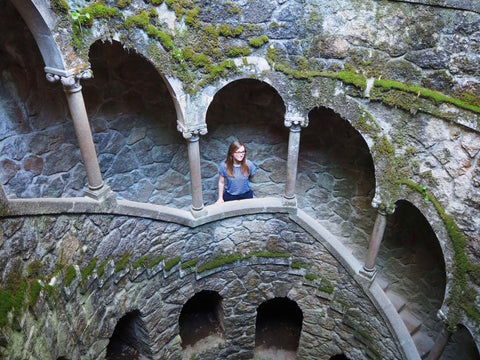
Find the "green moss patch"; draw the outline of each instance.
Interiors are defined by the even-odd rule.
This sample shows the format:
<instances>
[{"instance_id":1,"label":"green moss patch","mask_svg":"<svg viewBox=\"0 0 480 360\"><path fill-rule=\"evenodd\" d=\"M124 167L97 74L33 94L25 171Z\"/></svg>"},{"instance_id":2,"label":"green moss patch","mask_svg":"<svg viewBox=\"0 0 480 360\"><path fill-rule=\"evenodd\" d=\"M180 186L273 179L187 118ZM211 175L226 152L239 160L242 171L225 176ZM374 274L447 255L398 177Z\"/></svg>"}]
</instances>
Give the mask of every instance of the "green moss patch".
<instances>
[{"instance_id":1,"label":"green moss patch","mask_svg":"<svg viewBox=\"0 0 480 360\"><path fill-rule=\"evenodd\" d=\"M197 273L201 273L205 271L214 269L222 266L228 264L230 264L243 259L243 256L239 254L229 254L227 255L220 255L213 259L201 265L197 268Z\"/></svg>"},{"instance_id":2,"label":"green moss patch","mask_svg":"<svg viewBox=\"0 0 480 360\"><path fill-rule=\"evenodd\" d=\"M148 268L153 268L162 262L165 258L164 256L158 256L150 261L148 265Z\"/></svg>"},{"instance_id":3,"label":"green moss patch","mask_svg":"<svg viewBox=\"0 0 480 360\"><path fill-rule=\"evenodd\" d=\"M168 272L169 271L175 266L180 263L181 259L180 257L175 257L166 261L165 262L164 270Z\"/></svg>"},{"instance_id":4,"label":"green moss patch","mask_svg":"<svg viewBox=\"0 0 480 360\"><path fill-rule=\"evenodd\" d=\"M307 269L309 267L306 263L296 259L292 261L291 265L290 265L292 269L298 270L303 269Z\"/></svg>"},{"instance_id":5,"label":"green moss patch","mask_svg":"<svg viewBox=\"0 0 480 360\"><path fill-rule=\"evenodd\" d=\"M85 283L88 278L93 272L95 269L97 265L97 259L95 256L81 271L81 277L82 283Z\"/></svg>"},{"instance_id":6,"label":"green moss patch","mask_svg":"<svg viewBox=\"0 0 480 360\"><path fill-rule=\"evenodd\" d=\"M13 307L13 302L12 293L9 291L0 291L0 327L1 327L5 326L8 322L8 314L11 310Z\"/></svg>"},{"instance_id":7,"label":"green moss patch","mask_svg":"<svg viewBox=\"0 0 480 360\"><path fill-rule=\"evenodd\" d=\"M131 260L131 255L129 252L125 252L115 264L115 272L117 273L126 269Z\"/></svg>"},{"instance_id":8,"label":"green moss patch","mask_svg":"<svg viewBox=\"0 0 480 360\"><path fill-rule=\"evenodd\" d=\"M314 281L319 279L321 278L317 275L311 273L307 273L305 276L305 279L309 281Z\"/></svg>"},{"instance_id":9,"label":"green moss patch","mask_svg":"<svg viewBox=\"0 0 480 360\"><path fill-rule=\"evenodd\" d=\"M468 97L469 101L453 98L438 92L421 87L417 86L413 86L409 85L396 81L384 79L375 79L374 84L375 86L380 87L384 89L392 89L401 90L401 91L414 94L419 97L423 97L431 100L438 104L443 103L448 103L456 106L463 109L471 111L476 113L480 113L480 106L471 103L472 99Z\"/></svg>"},{"instance_id":10,"label":"green moss patch","mask_svg":"<svg viewBox=\"0 0 480 360\"><path fill-rule=\"evenodd\" d=\"M250 39L249 44L250 46L255 48L259 48L265 44L269 42L269 40L268 36L264 35L263 36L256 38Z\"/></svg>"},{"instance_id":11,"label":"green moss patch","mask_svg":"<svg viewBox=\"0 0 480 360\"><path fill-rule=\"evenodd\" d=\"M246 258L258 257L269 258L288 258L292 257L292 255L288 253L275 252L265 251L259 251L261 252L256 252L246 255Z\"/></svg>"},{"instance_id":12,"label":"green moss patch","mask_svg":"<svg viewBox=\"0 0 480 360\"><path fill-rule=\"evenodd\" d=\"M81 9L78 13L79 14L78 19L81 25L89 27L93 25L93 21L96 19L109 19L120 14L116 8L107 7L103 2L96 2L86 7Z\"/></svg>"},{"instance_id":13,"label":"green moss patch","mask_svg":"<svg viewBox=\"0 0 480 360\"><path fill-rule=\"evenodd\" d=\"M195 267L199 260L199 259L196 258L189 261L182 263L181 267L183 270Z\"/></svg>"},{"instance_id":14,"label":"green moss patch","mask_svg":"<svg viewBox=\"0 0 480 360\"><path fill-rule=\"evenodd\" d=\"M75 267L72 264L65 269L64 276L64 285L68 287L73 281L76 278L77 274Z\"/></svg>"}]
</instances>

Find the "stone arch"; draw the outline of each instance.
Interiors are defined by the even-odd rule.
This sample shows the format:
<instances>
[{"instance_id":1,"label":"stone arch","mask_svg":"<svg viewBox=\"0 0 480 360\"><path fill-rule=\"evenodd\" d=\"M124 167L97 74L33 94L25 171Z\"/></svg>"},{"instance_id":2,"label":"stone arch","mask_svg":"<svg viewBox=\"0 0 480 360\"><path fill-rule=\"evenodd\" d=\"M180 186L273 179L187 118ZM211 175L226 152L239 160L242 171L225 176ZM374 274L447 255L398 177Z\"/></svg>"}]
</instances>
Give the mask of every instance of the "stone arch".
<instances>
[{"instance_id":1,"label":"stone arch","mask_svg":"<svg viewBox=\"0 0 480 360\"><path fill-rule=\"evenodd\" d=\"M419 352L422 356L429 351L435 340L431 334L437 334L443 329L443 322L438 318L437 314L443 304L446 292L446 270L444 257L436 234L426 218L418 208L407 200L398 200L396 204L395 212L387 217L387 224L377 263L378 271L377 277L386 285L386 294L396 305L400 315L410 331Z\"/></svg>"},{"instance_id":2,"label":"stone arch","mask_svg":"<svg viewBox=\"0 0 480 360\"><path fill-rule=\"evenodd\" d=\"M229 83L216 93L208 108L206 119L209 129L208 134L202 137L200 144L202 161L202 173L204 193L204 198L207 203L216 201L217 179L217 164L224 161L229 146L232 141L238 139L247 145L247 158L253 161L259 169L255 177L254 191L255 197L278 195L282 194L285 181L285 174L288 140L288 129L284 126L285 106L282 98L274 87L263 81L252 79L240 79Z\"/></svg>"},{"instance_id":3,"label":"stone arch","mask_svg":"<svg viewBox=\"0 0 480 360\"><path fill-rule=\"evenodd\" d=\"M458 324L455 332L451 334L442 354L440 358L442 360L452 359L459 360L480 360L480 353L479 344L476 343L474 337L472 333L468 327L461 324Z\"/></svg>"},{"instance_id":4,"label":"stone arch","mask_svg":"<svg viewBox=\"0 0 480 360\"><path fill-rule=\"evenodd\" d=\"M177 110L169 86L153 65L141 54L124 48L120 41L104 42L99 40L91 45L89 55L95 77L83 84L83 91L93 130L93 138L96 143L98 157L104 180L121 199L140 201L185 208L191 204L189 186L189 171L187 153L184 140L177 130Z\"/></svg>"},{"instance_id":5,"label":"stone arch","mask_svg":"<svg viewBox=\"0 0 480 360\"><path fill-rule=\"evenodd\" d=\"M147 356L151 354L150 343L148 336L148 332L139 310L134 310L121 317L116 325L107 347L106 355L106 359L116 359L119 355L128 356L131 358L142 355Z\"/></svg>"},{"instance_id":6,"label":"stone arch","mask_svg":"<svg viewBox=\"0 0 480 360\"><path fill-rule=\"evenodd\" d=\"M0 40L0 123L0 180L6 196L10 198L28 198L78 196L83 191L84 177L83 165L73 127L68 118L68 109L64 93L59 85L48 82L44 76L42 56L31 33L26 27L22 17L10 2L6 0L0 6L5 19L0 26L3 35Z\"/></svg>"},{"instance_id":7,"label":"stone arch","mask_svg":"<svg viewBox=\"0 0 480 360\"><path fill-rule=\"evenodd\" d=\"M375 191L375 168L369 147L362 135L346 120L333 110L326 107L315 107L308 113L309 125L301 131L301 135L296 188L297 202L299 207L314 217L323 220L328 220L334 233L343 234L342 229L348 228L356 234L352 239L344 237L342 242L353 251L357 258L365 258L365 253L368 246L368 239L375 220L376 213L371 204Z\"/></svg>"},{"instance_id":8,"label":"stone arch","mask_svg":"<svg viewBox=\"0 0 480 360\"><path fill-rule=\"evenodd\" d=\"M445 288L445 294L448 294L452 286L453 276L455 272L454 249L445 224L431 202L429 201L425 201L424 196L415 192L413 193L405 193L402 198L397 199L396 204L400 201L407 201L420 211L423 217L425 218L435 234L438 244L441 249L443 258L443 264L445 268L446 283ZM442 303L441 311L447 315L449 306L446 302L448 296L445 296Z\"/></svg>"},{"instance_id":9,"label":"stone arch","mask_svg":"<svg viewBox=\"0 0 480 360\"><path fill-rule=\"evenodd\" d=\"M392 196L388 181L384 181L384 169L390 166L388 158L376 151L375 146L378 139L384 139L388 140L389 136L385 133L379 120L370 113L365 106L348 96L343 92L332 91L333 88L330 88L317 79L313 81L312 85L308 88L309 92L301 103L308 112L304 114L299 108L296 100L289 98L287 102L290 114L298 113L299 118L308 118L308 113L312 110L318 107L325 107L330 109L347 122L359 133L367 145L374 163L375 185L375 193L372 203L374 207L383 206L393 206L394 200ZM320 93L322 98L329 99L328 101L320 102L318 100ZM306 120L307 128L310 126Z\"/></svg>"},{"instance_id":10,"label":"stone arch","mask_svg":"<svg viewBox=\"0 0 480 360\"><path fill-rule=\"evenodd\" d=\"M303 313L296 302L286 297L276 297L261 304L257 309L257 313L255 333L255 354L261 354L265 353L272 354L282 354L287 359L295 359L295 354L298 348L302 329L303 317Z\"/></svg>"},{"instance_id":11,"label":"stone arch","mask_svg":"<svg viewBox=\"0 0 480 360\"><path fill-rule=\"evenodd\" d=\"M201 351L215 347L224 342L224 316L222 304L222 298L216 291L204 290L197 293L184 304L179 317L179 330L182 343L182 347L186 353L192 355Z\"/></svg>"},{"instance_id":12,"label":"stone arch","mask_svg":"<svg viewBox=\"0 0 480 360\"><path fill-rule=\"evenodd\" d=\"M54 38L51 30L56 24L55 15L51 9L49 1L41 0L36 1L26 0L10 0L21 15L31 32L41 53L45 66L45 71L53 72L59 75L70 75L69 69L64 60L64 56L58 46ZM69 57L69 65L73 69L78 67L79 60L72 61L73 57Z\"/></svg>"}]
</instances>

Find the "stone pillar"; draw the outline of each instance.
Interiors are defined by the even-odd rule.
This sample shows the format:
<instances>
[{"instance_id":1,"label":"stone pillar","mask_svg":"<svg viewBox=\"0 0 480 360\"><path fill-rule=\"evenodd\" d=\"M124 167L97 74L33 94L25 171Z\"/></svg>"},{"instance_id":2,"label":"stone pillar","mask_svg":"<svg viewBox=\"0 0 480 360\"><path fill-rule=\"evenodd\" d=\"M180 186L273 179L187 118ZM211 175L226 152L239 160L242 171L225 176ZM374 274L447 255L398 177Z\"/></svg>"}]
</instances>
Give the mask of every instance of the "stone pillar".
<instances>
[{"instance_id":1,"label":"stone pillar","mask_svg":"<svg viewBox=\"0 0 480 360\"><path fill-rule=\"evenodd\" d=\"M6 202L7 200L6 194L5 193L3 189L3 187L0 183L0 202Z\"/></svg>"},{"instance_id":2,"label":"stone pillar","mask_svg":"<svg viewBox=\"0 0 480 360\"><path fill-rule=\"evenodd\" d=\"M185 128L181 123L177 121L177 129L181 131L184 137L187 141L191 188L192 200L191 212L194 217L206 216L207 212L204 206L203 200L202 187L201 168L200 164L199 135L203 135L207 133L206 128L202 127L194 130Z\"/></svg>"},{"instance_id":3,"label":"stone pillar","mask_svg":"<svg viewBox=\"0 0 480 360\"><path fill-rule=\"evenodd\" d=\"M111 195L110 187L104 185L103 179L94 145L84 101L83 102L82 87L80 84L80 79L87 79L92 77L91 70L85 70L77 74L59 74L51 72L47 72L47 80L51 82L61 81L66 96L76 135L85 168L85 172L87 173L88 187L85 191L85 195L98 200L104 199L107 194ZM53 70L49 68L49 71Z\"/></svg>"},{"instance_id":4,"label":"stone pillar","mask_svg":"<svg viewBox=\"0 0 480 360\"><path fill-rule=\"evenodd\" d=\"M303 123L303 119L299 118L287 118L285 121L285 126L290 128L289 137L288 148L287 169L285 190L284 195L285 204L294 206L296 205L295 190L296 181L298 164L299 148L300 144L300 138L301 124Z\"/></svg>"},{"instance_id":5,"label":"stone pillar","mask_svg":"<svg viewBox=\"0 0 480 360\"><path fill-rule=\"evenodd\" d=\"M6 212L8 208L8 200L1 184L0 185L0 216Z\"/></svg>"},{"instance_id":6,"label":"stone pillar","mask_svg":"<svg viewBox=\"0 0 480 360\"><path fill-rule=\"evenodd\" d=\"M105 186L103 180L99 165L85 106L83 96L81 90L80 79L91 78L91 72L88 70L78 74L70 75L66 76L53 73L47 72L47 78L50 82L61 81L67 100L74 127L82 158L85 168L88 181L88 188L84 194L98 200L102 198L105 192L109 192L109 187Z\"/></svg>"},{"instance_id":7,"label":"stone pillar","mask_svg":"<svg viewBox=\"0 0 480 360\"><path fill-rule=\"evenodd\" d=\"M452 334L446 327L443 327L440 333L437 337L435 342L427 357L426 356L426 360L438 360L441 356Z\"/></svg>"},{"instance_id":8,"label":"stone pillar","mask_svg":"<svg viewBox=\"0 0 480 360\"><path fill-rule=\"evenodd\" d=\"M361 271L361 273L371 279L373 279L376 273L376 268L375 266L381 242L383 238L387 220L387 215L385 211L378 209L377 216L371 236L369 244L367 260Z\"/></svg>"}]
</instances>

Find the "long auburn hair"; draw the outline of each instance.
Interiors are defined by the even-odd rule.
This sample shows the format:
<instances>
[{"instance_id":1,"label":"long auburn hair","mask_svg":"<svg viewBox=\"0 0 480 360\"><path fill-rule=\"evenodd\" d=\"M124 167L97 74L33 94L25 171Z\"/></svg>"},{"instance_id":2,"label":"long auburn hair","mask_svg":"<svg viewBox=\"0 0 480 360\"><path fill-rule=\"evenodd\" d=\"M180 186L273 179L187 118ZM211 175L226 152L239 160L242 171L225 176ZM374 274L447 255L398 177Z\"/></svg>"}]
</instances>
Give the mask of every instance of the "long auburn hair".
<instances>
[{"instance_id":1,"label":"long auburn hair","mask_svg":"<svg viewBox=\"0 0 480 360\"><path fill-rule=\"evenodd\" d=\"M233 169L234 161L233 155L239 148L243 146L245 150L245 152L247 151L246 146L241 142L237 140L231 143L228 150L226 161L227 175L230 177L234 177L233 173ZM247 164L247 160L246 153L241 163L241 173L247 176L251 175L250 174L250 170Z\"/></svg>"}]
</instances>

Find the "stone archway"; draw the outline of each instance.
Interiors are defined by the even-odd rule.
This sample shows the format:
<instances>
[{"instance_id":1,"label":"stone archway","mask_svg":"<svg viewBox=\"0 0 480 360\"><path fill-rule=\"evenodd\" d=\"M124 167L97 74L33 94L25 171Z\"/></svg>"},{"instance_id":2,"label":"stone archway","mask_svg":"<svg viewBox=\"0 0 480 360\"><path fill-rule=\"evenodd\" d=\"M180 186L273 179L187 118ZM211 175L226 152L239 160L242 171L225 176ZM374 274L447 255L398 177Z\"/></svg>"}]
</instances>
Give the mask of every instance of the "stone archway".
<instances>
[{"instance_id":1,"label":"stone archway","mask_svg":"<svg viewBox=\"0 0 480 360\"><path fill-rule=\"evenodd\" d=\"M387 217L387 223L385 233L377 261L378 273L377 277L385 289L387 295L397 309L412 337L421 356L425 355L430 349L436 337L443 327L442 321L438 319L437 312L441 307L444 300L446 285L446 274L443 253L435 233L430 225L419 209L407 200L398 200L396 204L395 212Z\"/></svg>"},{"instance_id":2,"label":"stone archway","mask_svg":"<svg viewBox=\"0 0 480 360\"><path fill-rule=\"evenodd\" d=\"M376 214L371 204L375 191L375 177L373 160L367 144L359 132L346 120L329 108L321 107L316 107L309 112L309 126L301 130L301 135L296 190L298 207L305 211L323 223L327 223L330 231L341 238L343 244L349 248L358 259L365 258L365 254L368 247L368 239L372 230Z\"/></svg>"},{"instance_id":3,"label":"stone archway","mask_svg":"<svg viewBox=\"0 0 480 360\"><path fill-rule=\"evenodd\" d=\"M257 313L255 335L255 354L259 359L268 358L291 359L296 359L295 355L298 348L302 329L303 315L302 311L295 302L285 297L281 298L279 297L267 301L258 306Z\"/></svg>"},{"instance_id":4,"label":"stone archway","mask_svg":"<svg viewBox=\"0 0 480 360\"><path fill-rule=\"evenodd\" d=\"M204 193L204 199L207 205L215 202L217 194L217 164L225 160L228 148L231 142L237 139L246 144L248 158L254 162L259 168L254 180L253 188L255 197L272 196L281 196L284 189L288 139L288 130L284 125L285 105L282 98L274 88L265 82L253 79L241 79L233 82L220 89L214 97L207 111L206 120L208 127L208 134L202 137L200 142L202 162L202 173Z\"/></svg>"},{"instance_id":5,"label":"stone archway","mask_svg":"<svg viewBox=\"0 0 480 360\"><path fill-rule=\"evenodd\" d=\"M150 347L148 338L148 334L141 316L140 311L134 310L123 316L118 322L110 339L107 349L106 360L141 360L145 356L150 354Z\"/></svg>"},{"instance_id":6,"label":"stone archway","mask_svg":"<svg viewBox=\"0 0 480 360\"><path fill-rule=\"evenodd\" d=\"M478 348L473 337L468 328L462 325L458 325L457 331L453 333L450 337L448 342L441 356L440 355L440 360L480 360L480 353Z\"/></svg>"},{"instance_id":7,"label":"stone archway","mask_svg":"<svg viewBox=\"0 0 480 360\"><path fill-rule=\"evenodd\" d=\"M94 77L83 85L85 101L92 126L101 170L105 181L120 199L132 200L185 208L191 204L189 186L189 171L186 146L183 138L176 128L177 114L173 98L166 83L152 64L135 51L124 49L121 43L114 41L110 43L98 41L91 46L89 55Z\"/></svg>"},{"instance_id":8,"label":"stone archway","mask_svg":"<svg viewBox=\"0 0 480 360\"><path fill-rule=\"evenodd\" d=\"M183 357L189 359L197 353L210 348L215 347L224 342L224 331L223 320L224 316L222 306L222 298L217 292L204 290L196 294L185 303L180 314L179 321L180 336L182 340L182 347L185 353Z\"/></svg>"},{"instance_id":9,"label":"stone archway","mask_svg":"<svg viewBox=\"0 0 480 360\"><path fill-rule=\"evenodd\" d=\"M37 45L42 55L45 66L51 70L67 73L62 55L59 49L49 26L55 22L51 20L52 14L49 4L43 0L38 1L24 0L10 0L17 9L20 14L31 31ZM78 66L78 64L73 64L72 62L73 58L70 58L70 65ZM9 19L3 12L4 19ZM46 23L50 19L50 24Z\"/></svg>"}]
</instances>

